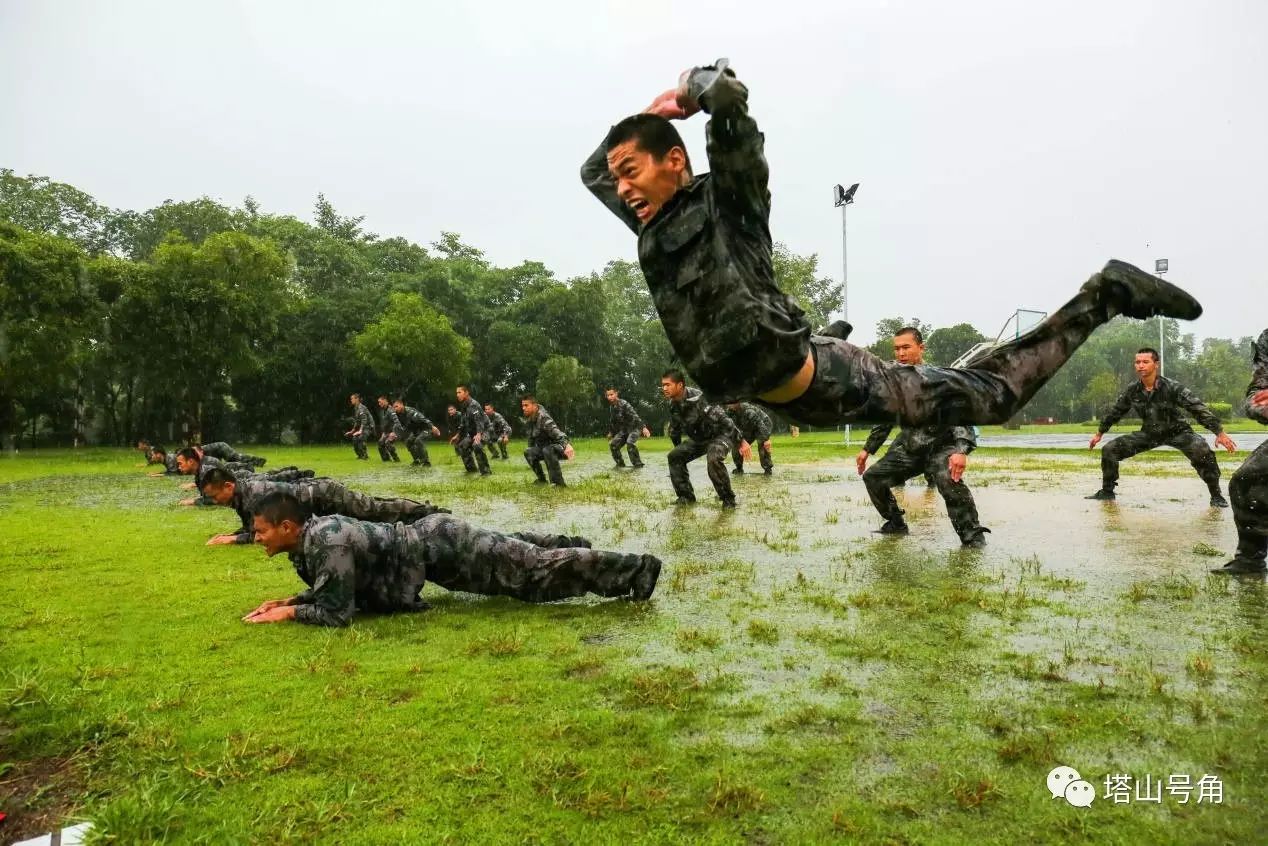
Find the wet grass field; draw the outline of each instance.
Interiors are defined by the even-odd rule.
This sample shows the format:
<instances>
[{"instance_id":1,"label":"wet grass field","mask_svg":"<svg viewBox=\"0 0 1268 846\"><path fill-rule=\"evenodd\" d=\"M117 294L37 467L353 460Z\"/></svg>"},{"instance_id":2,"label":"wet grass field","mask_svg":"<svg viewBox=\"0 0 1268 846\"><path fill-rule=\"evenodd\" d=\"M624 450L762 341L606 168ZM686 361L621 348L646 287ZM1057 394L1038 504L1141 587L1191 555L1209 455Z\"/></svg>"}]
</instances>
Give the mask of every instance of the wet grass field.
<instances>
[{"instance_id":1,"label":"wet grass field","mask_svg":"<svg viewBox=\"0 0 1268 846\"><path fill-rule=\"evenodd\" d=\"M673 507L661 437L644 442L645 470L614 471L602 441L580 441L566 490L536 488L516 449L486 480L465 476L448 446L435 446L431 470L353 460L349 447L258 448L274 466L299 463L373 493L425 497L493 529L543 528L591 537L596 546L654 552L667 562L654 600L644 605L594 599L539 606L426 589L434 610L419 615L360 617L346 630L238 622L262 600L290 595L301 587L287 561L248 547L205 547L205 538L236 523L230 510L181 508L175 479L148 479L127 450L56 451L0 458L0 570L8 601L0 605L0 804L0 842L89 818L102 842L803 843L1248 843L1261 841L1268 822L1268 675L1265 583L1208 576L1235 548L1231 513L1207 507L1205 488L1179 453L1163 449L1126 462L1116 504L1082 500L1100 485L1097 456L1086 451L978 450L968 473L991 544L983 551L962 551L937 498L919 479L903 490L912 536L884 539L852 462L859 446L830 433L775 439L776 475L738 478L739 510L721 511L699 461L692 465L699 505ZM1049 792L1044 779L1055 765L1073 766L1097 791L1091 807L1074 807ZM1106 776L1133 776L1126 803L1107 798ZM1223 801L1197 801L1203 776L1218 778ZM1171 775L1191 778L1191 796L1166 789ZM1226 478L1246 453L1219 456Z\"/></svg>"}]
</instances>

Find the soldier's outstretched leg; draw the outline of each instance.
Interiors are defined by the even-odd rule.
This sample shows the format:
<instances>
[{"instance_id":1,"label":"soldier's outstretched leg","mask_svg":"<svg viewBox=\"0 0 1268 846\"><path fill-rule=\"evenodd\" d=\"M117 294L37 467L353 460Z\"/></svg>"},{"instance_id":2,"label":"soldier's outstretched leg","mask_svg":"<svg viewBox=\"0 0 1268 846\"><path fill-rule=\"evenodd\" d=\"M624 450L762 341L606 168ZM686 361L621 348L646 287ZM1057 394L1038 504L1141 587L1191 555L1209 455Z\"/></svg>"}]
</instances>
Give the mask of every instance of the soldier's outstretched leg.
<instances>
[{"instance_id":1,"label":"soldier's outstretched leg","mask_svg":"<svg viewBox=\"0 0 1268 846\"><path fill-rule=\"evenodd\" d=\"M707 453L707 472L724 507L733 508L737 505L726 466L726 459L733 447L731 440L719 438L709 442L706 449Z\"/></svg>"},{"instance_id":2,"label":"soldier's outstretched leg","mask_svg":"<svg viewBox=\"0 0 1268 846\"><path fill-rule=\"evenodd\" d=\"M688 463L705 454L708 446L691 440L685 440L668 453L667 458L671 483L680 504L695 502L694 490L689 476Z\"/></svg>"},{"instance_id":3,"label":"soldier's outstretched leg","mask_svg":"<svg viewBox=\"0 0 1268 846\"><path fill-rule=\"evenodd\" d=\"M610 452L616 467L624 467L625 463L621 451L625 441L623 433L618 432L609 442Z\"/></svg>"},{"instance_id":4,"label":"soldier's outstretched leg","mask_svg":"<svg viewBox=\"0 0 1268 846\"><path fill-rule=\"evenodd\" d=\"M474 447L469 437L464 437L457 442L455 448L462 461L464 468L467 473L472 473L477 471L477 466L474 454Z\"/></svg>"},{"instance_id":5,"label":"soldier's outstretched leg","mask_svg":"<svg viewBox=\"0 0 1268 846\"><path fill-rule=\"evenodd\" d=\"M850 421L898 422L904 425L1004 423L1016 414L1097 328L1119 314L1142 319L1158 314L1190 320L1201 316L1201 304L1179 288L1123 262L1112 261L1083 285L1078 294L1034 329L1017 338L979 354L963 368L892 365L837 337L811 336L811 351L816 372L805 394L787 403L761 403L799 422L812 425L833 425Z\"/></svg>"},{"instance_id":6,"label":"soldier's outstretched leg","mask_svg":"<svg viewBox=\"0 0 1268 846\"><path fill-rule=\"evenodd\" d=\"M543 459L546 466L549 479L552 484L561 487L567 487L563 477L560 459L560 453L556 450L554 446L548 446L543 451Z\"/></svg>"},{"instance_id":7,"label":"soldier's outstretched leg","mask_svg":"<svg viewBox=\"0 0 1268 846\"><path fill-rule=\"evenodd\" d=\"M909 528L903 516L905 512L899 506L891 489L924 471L924 462L921 457L910 453L899 443L890 446L883 457L864 472L862 478L870 499L879 514L885 521L878 531L883 534L909 534Z\"/></svg>"},{"instance_id":8,"label":"soldier's outstretched leg","mask_svg":"<svg viewBox=\"0 0 1268 846\"><path fill-rule=\"evenodd\" d=\"M278 468L259 474L272 481L291 483L304 479L312 479L315 475L315 471L311 470L303 469L293 466Z\"/></svg>"},{"instance_id":9,"label":"soldier's outstretched leg","mask_svg":"<svg viewBox=\"0 0 1268 846\"><path fill-rule=\"evenodd\" d=\"M571 536L551 534L544 534L527 531L509 533L509 537L516 538L540 547L551 549L560 548L591 548L592 544L590 540L582 536Z\"/></svg>"},{"instance_id":10,"label":"soldier's outstretched leg","mask_svg":"<svg viewBox=\"0 0 1268 846\"><path fill-rule=\"evenodd\" d=\"M537 484L546 484L547 480L543 468L543 453L541 449L537 447L531 446L525 449L524 454L525 459L535 474Z\"/></svg>"},{"instance_id":11,"label":"soldier's outstretched leg","mask_svg":"<svg viewBox=\"0 0 1268 846\"><path fill-rule=\"evenodd\" d=\"M1200 478L1206 483L1210 496L1210 505L1214 507L1228 507L1229 504L1222 494L1220 487L1221 474L1215 454L1203 438L1195 432L1188 432L1174 438L1166 443L1185 454Z\"/></svg>"},{"instance_id":12,"label":"soldier's outstretched leg","mask_svg":"<svg viewBox=\"0 0 1268 846\"><path fill-rule=\"evenodd\" d=\"M427 501L421 502L412 499L377 497L353 490L332 480L321 480L311 484L321 487L317 496L327 507L335 509L331 512L371 522L386 523L411 523L428 516L439 513L451 513L448 509L436 506Z\"/></svg>"},{"instance_id":13,"label":"soldier's outstretched leg","mask_svg":"<svg viewBox=\"0 0 1268 846\"><path fill-rule=\"evenodd\" d=\"M766 441L762 441L756 445L759 455L760 464L765 474L770 476L773 472L773 463L772 452Z\"/></svg>"},{"instance_id":14,"label":"soldier's outstretched leg","mask_svg":"<svg viewBox=\"0 0 1268 846\"><path fill-rule=\"evenodd\" d=\"M964 546L979 547L985 546L985 535L991 531L980 525L974 498L969 488L963 481L957 482L953 481L950 474L949 461L955 450L951 445L932 451L923 471L933 478L937 489L944 500L948 515Z\"/></svg>"},{"instance_id":15,"label":"soldier's outstretched leg","mask_svg":"<svg viewBox=\"0 0 1268 846\"><path fill-rule=\"evenodd\" d=\"M1235 557L1224 566L1212 572L1230 574L1263 574L1268 568L1268 441L1256 448L1231 477L1229 483L1229 497L1238 534L1238 544Z\"/></svg>"},{"instance_id":16,"label":"soldier's outstretched leg","mask_svg":"<svg viewBox=\"0 0 1268 846\"><path fill-rule=\"evenodd\" d=\"M644 466L637 443L641 435L639 431L631 431L626 436L625 441L631 464L635 468L640 468Z\"/></svg>"},{"instance_id":17,"label":"soldier's outstretched leg","mask_svg":"<svg viewBox=\"0 0 1268 846\"><path fill-rule=\"evenodd\" d=\"M427 562L426 579L448 589L488 595L504 595L530 602L545 602L592 593L607 597L628 597L644 601L653 594L661 563L654 556L602 551L585 548L545 548L501 533L476 527L450 515L435 515L408 526L406 545L414 556Z\"/></svg>"},{"instance_id":18,"label":"soldier's outstretched leg","mask_svg":"<svg viewBox=\"0 0 1268 846\"><path fill-rule=\"evenodd\" d=\"M352 437L352 441L356 458L360 460L368 460L368 452L366 446L366 438L363 434Z\"/></svg>"},{"instance_id":19,"label":"soldier's outstretched leg","mask_svg":"<svg viewBox=\"0 0 1268 846\"><path fill-rule=\"evenodd\" d=\"M471 444L471 450L474 455L477 466L481 475L490 475L491 471L486 453L484 447L483 440L480 444Z\"/></svg>"},{"instance_id":20,"label":"soldier's outstretched leg","mask_svg":"<svg viewBox=\"0 0 1268 846\"><path fill-rule=\"evenodd\" d=\"M1120 436L1101 447L1101 457L1103 481L1101 489L1087 499L1112 500L1116 498L1115 488L1119 478L1119 466L1121 461L1162 445L1159 441L1141 430Z\"/></svg>"}]
</instances>

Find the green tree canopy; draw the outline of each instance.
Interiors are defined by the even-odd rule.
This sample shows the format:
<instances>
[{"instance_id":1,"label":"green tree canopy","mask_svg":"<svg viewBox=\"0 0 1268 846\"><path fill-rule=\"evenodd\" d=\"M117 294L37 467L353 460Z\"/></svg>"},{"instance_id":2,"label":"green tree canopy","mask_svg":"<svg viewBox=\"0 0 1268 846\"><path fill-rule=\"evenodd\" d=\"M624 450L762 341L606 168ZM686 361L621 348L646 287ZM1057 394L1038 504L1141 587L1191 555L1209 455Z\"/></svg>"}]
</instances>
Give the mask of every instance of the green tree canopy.
<instances>
[{"instance_id":1,"label":"green tree canopy","mask_svg":"<svg viewBox=\"0 0 1268 846\"><path fill-rule=\"evenodd\" d=\"M419 389L437 396L467 378L473 349L471 341L457 333L447 318L416 294L393 293L383 315L352 337L351 343L357 357L377 375L389 383L392 393L403 393Z\"/></svg>"}]
</instances>

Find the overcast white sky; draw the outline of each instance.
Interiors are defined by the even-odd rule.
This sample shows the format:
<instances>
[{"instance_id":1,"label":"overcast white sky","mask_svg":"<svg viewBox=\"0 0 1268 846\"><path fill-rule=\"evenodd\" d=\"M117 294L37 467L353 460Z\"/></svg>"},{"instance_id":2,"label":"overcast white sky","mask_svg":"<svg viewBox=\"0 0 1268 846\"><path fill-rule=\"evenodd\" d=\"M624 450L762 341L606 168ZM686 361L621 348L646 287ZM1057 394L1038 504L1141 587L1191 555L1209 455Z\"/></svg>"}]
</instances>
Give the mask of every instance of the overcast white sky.
<instances>
[{"instance_id":1,"label":"overcast white sky","mask_svg":"<svg viewBox=\"0 0 1268 846\"><path fill-rule=\"evenodd\" d=\"M599 269L611 258L636 259L634 237L582 189L576 171L613 121L643 108L686 67L726 56L750 90L752 112L766 133L773 199L772 233L798 253L818 253L824 273L840 279L841 230L830 187L862 183L849 217L849 318L870 339L876 319L901 314L938 325L967 321L992 335L1016 307L1052 310L1110 256L1149 266L1161 256L1207 309L1192 329L1200 336L1256 335L1268 322L1268 2L820 2L432 2L0 2L0 165L72 183L110 206L137 209L205 194L235 205L250 193L268 210L308 218L319 190L344 214L365 216L367 229L426 243L450 229L503 265L536 258L565 278ZM682 127L690 149L703 170L703 120L699 115Z\"/></svg>"}]
</instances>

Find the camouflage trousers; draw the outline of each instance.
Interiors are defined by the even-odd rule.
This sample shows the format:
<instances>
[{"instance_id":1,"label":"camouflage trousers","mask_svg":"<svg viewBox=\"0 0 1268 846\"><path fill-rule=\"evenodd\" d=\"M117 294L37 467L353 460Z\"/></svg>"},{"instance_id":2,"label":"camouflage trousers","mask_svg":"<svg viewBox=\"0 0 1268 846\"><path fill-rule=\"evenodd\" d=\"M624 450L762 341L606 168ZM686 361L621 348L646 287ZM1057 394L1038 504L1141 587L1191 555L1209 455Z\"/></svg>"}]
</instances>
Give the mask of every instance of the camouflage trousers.
<instances>
[{"instance_id":1,"label":"camouflage trousers","mask_svg":"<svg viewBox=\"0 0 1268 846\"><path fill-rule=\"evenodd\" d=\"M1063 365L1092 332L1115 314L1105 295L1084 289L1036 328L1011 341L979 353L962 368L894 364L836 337L811 336L816 375L805 394L789 403L756 402L802 424L830 426L848 422L896 423L905 426L1003 423L1013 417Z\"/></svg>"},{"instance_id":2,"label":"camouflage trousers","mask_svg":"<svg viewBox=\"0 0 1268 846\"><path fill-rule=\"evenodd\" d=\"M426 579L447 589L479 594L509 596L528 602L547 602L591 593L609 598L630 595L633 581L645 566L643 556L575 547L572 537L525 532L509 535L474 526L450 515L434 515L405 528L405 552L411 563L424 565Z\"/></svg>"},{"instance_id":3,"label":"camouflage trousers","mask_svg":"<svg viewBox=\"0 0 1268 846\"><path fill-rule=\"evenodd\" d=\"M366 446L367 436L363 431L361 434L345 436L351 441L354 448L354 453L358 459L368 459L368 455Z\"/></svg>"},{"instance_id":4,"label":"camouflage trousers","mask_svg":"<svg viewBox=\"0 0 1268 846\"><path fill-rule=\"evenodd\" d=\"M491 457L498 458L505 460L509 459L507 444L499 438L495 438L488 441L489 445L489 453Z\"/></svg>"},{"instance_id":5,"label":"camouflage trousers","mask_svg":"<svg viewBox=\"0 0 1268 846\"><path fill-rule=\"evenodd\" d=\"M399 458L395 444L397 437L395 433L383 433L378 440L378 450L382 461L387 462L399 462Z\"/></svg>"},{"instance_id":6,"label":"camouflage trousers","mask_svg":"<svg viewBox=\"0 0 1268 846\"><path fill-rule=\"evenodd\" d=\"M670 477L674 491L680 497L694 500L694 490L689 474L688 463L702 456L707 456L707 469L709 477L720 499L724 502L733 502L735 499L725 461L734 446L728 438L717 438L705 443L688 439L673 448L668 454Z\"/></svg>"},{"instance_id":7,"label":"camouflage trousers","mask_svg":"<svg viewBox=\"0 0 1268 846\"><path fill-rule=\"evenodd\" d=\"M1212 495L1220 493L1219 484L1221 474L1214 452L1202 437L1193 431L1183 431L1171 433L1152 433L1141 430L1117 437L1107 443L1101 450L1103 489L1113 491L1119 479L1119 466L1121 461L1143 452L1167 445L1184 453L1199 476L1206 483Z\"/></svg>"},{"instance_id":8,"label":"camouflage trousers","mask_svg":"<svg viewBox=\"0 0 1268 846\"><path fill-rule=\"evenodd\" d=\"M643 466L637 443L641 435L638 430L618 431L609 441L609 446L611 454L616 466L621 467L625 466L621 451L623 446L628 453L631 465L637 468Z\"/></svg>"},{"instance_id":9,"label":"camouflage trousers","mask_svg":"<svg viewBox=\"0 0 1268 846\"><path fill-rule=\"evenodd\" d=\"M242 453L236 450L224 442L214 442L200 446L203 453L219 459L227 463L240 463L255 467L263 466L267 460L263 457Z\"/></svg>"},{"instance_id":10,"label":"camouflage trousers","mask_svg":"<svg viewBox=\"0 0 1268 846\"><path fill-rule=\"evenodd\" d=\"M413 464L425 466L430 466L430 461L428 451L426 445L426 433L420 432L409 436L403 441L411 457Z\"/></svg>"},{"instance_id":11,"label":"camouflage trousers","mask_svg":"<svg viewBox=\"0 0 1268 846\"><path fill-rule=\"evenodd\" d=\"M1268 556L1268 441L1255 449L1229 480L1229 491L1232 510L1238 533L1237 559L1264 565Z\"/></svg>"},{"instance_id":12,"label":"camouflage trousers","mask_svg":"<svg viewBox=\"0 0 1268 846\"><path fill-rule=\"evenodd\" d=\"M353 490L334 482L317 481L313 483L312 497L301 497L314 513L321 516L336 514L376 523L412 523L443 510L428 502L419 502L412 499L377 497Z\"/></svg>"},{"instance_id":13,"label":"camouflage trousers","mask_svg":"<svg viewBox=\"0 0 1268 846\"><path fill-rule=\"evenodd\" d=\"M481 444L475 444L471 437L463 437L456 443L456 449L467 473L479 471L483 476L491 472L482 439Z\"/></svg>"},{"instance_id":14,"label":"camouflage trousers","mask_svg":"<svg viewBox=\"0 0 1268 846\"><path fill-rule=\"evenodd\" d=\"M749 443L758 454L760 466L769 474L773 469L772 452L766 440L756 441L750 440ZM737 470L743 470L744 459L737 445L732 448L732 460Z\"/></svg>"},{"instance_id":15,"label":"camouflage trousers","mask_svg":"<svg viewBox=\"0 0 1268 846\"><path fill-rule=\"evenodd\" d=\"M931 476L946 505L949 518L962 541L967 542L983 531L971 491L963 482L952 482L948 466L949 458L955 451L954 446L948 445L927 450L909 451L900 442L891 445L883 457L863 474L863 480L871 501L883 519L896 521L901 520L903 513L891 489L923 474Z\"/></svg>"},{"instance_id":16,"label":"camouflage trousers","mask_svg":"<svg viewBox=\"0 0 1268 846\"><path fill-rule=\"evenodd\" d=\"M546 481L548 473L550 483L561 485L565 484L562 472L561 458L563 454L563 449L551 444L543 447L531 445L524 451L524 457L539 481ZM544 463L546 472L542 472Z\"/></svg>"}]
</instances>

